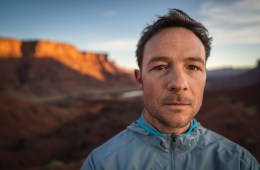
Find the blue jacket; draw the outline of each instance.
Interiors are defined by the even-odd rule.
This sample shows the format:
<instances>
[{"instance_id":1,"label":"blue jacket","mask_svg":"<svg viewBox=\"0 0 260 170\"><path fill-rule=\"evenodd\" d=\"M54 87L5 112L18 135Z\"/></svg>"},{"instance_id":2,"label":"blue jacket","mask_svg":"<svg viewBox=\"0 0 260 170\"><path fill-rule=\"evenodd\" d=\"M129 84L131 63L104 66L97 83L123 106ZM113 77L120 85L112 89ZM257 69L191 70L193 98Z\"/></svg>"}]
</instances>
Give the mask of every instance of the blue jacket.
<instances>
[{"instance_id":1,"label":"blue jacket","mask_svg":"<svg viewBox=\"0 0 260 170\"><path fill-rule=\"evenodd\" d=\"M133 123L126 129L99 147L92 151L82 166L80 170L260 170L259 162L246 150L240 146L221 136L201 126L196 120L192 120L192 126L188 132L182 135L164 134L157 131L146 121L143 114L138 121Z\"/></svg>"}]
</instances>

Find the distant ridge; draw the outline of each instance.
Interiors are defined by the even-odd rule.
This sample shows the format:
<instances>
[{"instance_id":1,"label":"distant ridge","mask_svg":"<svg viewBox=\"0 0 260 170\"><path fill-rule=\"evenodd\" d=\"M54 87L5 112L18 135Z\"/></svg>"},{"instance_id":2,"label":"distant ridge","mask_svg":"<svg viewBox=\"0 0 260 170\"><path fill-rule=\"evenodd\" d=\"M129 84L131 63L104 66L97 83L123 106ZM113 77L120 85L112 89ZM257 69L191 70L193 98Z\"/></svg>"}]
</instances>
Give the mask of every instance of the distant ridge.
<instances>
[{"instance_id":1,"label":"distant ridge","mask_svg":"<svg viewBox=\"0 0 260 170\"><path fill-rule=\"evenodd\" d=\"M207 76L207 83L206 87L212 89L210 90L229 89L235 89L247 87L256 85L260 85L260 65L258 60L258 64L255 68L249 69L224 69L208 71Z\"/></svg>"},{"instance_id":2,"label":"distant ridge","mask_svg":"<svg viewBox=\"0 0 260 170\"><path fill-rule=\"evenodd\" d=\"M134 82L132 76L121 68L120 68L110 61L106 53L99 53L80 51L72 45L67 43L45 40L23 41L16 39L6 38L0 37L0 71L1 69L0 78L0 89L4 90L11 89L18 89L22 87L28 89L34 89L46 91L55 89L59 89L62 87L76 88L97 87L103 87L115 84L129 86L133 86Z\"/></svg>"},{"instance_id":3,"label":"distant ridge","mask_svg":"<svg viewBox=\"0 0 260 170\"><path fill-rule=\"evenodd\" d=\"M106 53L82 52L76 49L74 46L67 43L63 43L59 42L43 40L29 41L21 41L16 39L0 38L0 57L3 58L9 57L20 58L23 56L25 57L44 58L50 58L54 59L75 70L82 74L90 76L99 80L104 80L105 78L103 74L105 72L112 74L115 74L124 72L123 70L118 68L114 63L108 60L108 56Z\"/></svg>"}]
</instances>

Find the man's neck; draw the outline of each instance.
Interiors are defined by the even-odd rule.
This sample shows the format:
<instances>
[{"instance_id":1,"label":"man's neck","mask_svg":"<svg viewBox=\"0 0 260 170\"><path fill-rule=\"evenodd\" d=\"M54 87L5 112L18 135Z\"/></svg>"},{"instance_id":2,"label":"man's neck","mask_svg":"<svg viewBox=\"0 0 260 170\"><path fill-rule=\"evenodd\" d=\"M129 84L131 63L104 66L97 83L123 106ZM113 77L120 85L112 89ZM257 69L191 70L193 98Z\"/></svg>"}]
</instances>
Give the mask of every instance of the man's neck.
<instances>
[{"instance_id":1,"label":"man's neck","mask_svg":"<svg viewBox=\"0 0 260 170\"><path fill-rule=\"evenodd\" d=\"M188 131L191 125L191 121L189 122L188 123L188 124L183 127L172 127L168 126L162 122L160 120L156 119L150 115L150 114L145 111L144 112L144 117L148 123L149 123L157 130L162 133L167 134L176 134L178 135L183 134Z\"/></svg>"}]
</instances>

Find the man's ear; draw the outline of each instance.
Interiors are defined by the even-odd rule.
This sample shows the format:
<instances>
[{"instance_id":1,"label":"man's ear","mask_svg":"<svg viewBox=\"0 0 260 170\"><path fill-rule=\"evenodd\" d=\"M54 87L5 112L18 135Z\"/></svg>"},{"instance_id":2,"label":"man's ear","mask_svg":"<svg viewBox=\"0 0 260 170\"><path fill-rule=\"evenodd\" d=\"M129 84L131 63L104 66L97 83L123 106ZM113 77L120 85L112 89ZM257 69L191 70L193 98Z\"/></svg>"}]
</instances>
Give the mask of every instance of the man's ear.
<instances>
[{"instance_id":1,"label":"man's ear","mask_svg":"<svg viewBox=\"0 0 260 170\"><path fill-rule=\"evenodd\" d=\"M143 86L142 77L141 71L137 69L134 70L135 79L138 85L139 86L137 86L139 90L143 90Z\"/></svg>"}]
</instances>

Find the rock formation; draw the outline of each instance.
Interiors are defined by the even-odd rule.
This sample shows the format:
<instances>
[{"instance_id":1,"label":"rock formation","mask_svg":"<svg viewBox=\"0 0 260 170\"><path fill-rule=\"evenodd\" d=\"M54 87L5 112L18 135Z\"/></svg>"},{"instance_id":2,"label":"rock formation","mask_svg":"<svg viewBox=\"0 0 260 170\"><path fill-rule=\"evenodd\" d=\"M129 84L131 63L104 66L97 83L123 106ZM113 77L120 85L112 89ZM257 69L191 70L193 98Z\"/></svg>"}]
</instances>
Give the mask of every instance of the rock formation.
<instances>
[{"instance_id":1,"label":"rock formation","mask_svg":"<svg viewBox=\"0 0 260 170\"><path fill-rule=\"evenodd\" d=\"M117 67L113 62L109 61L108 55L104 53L82 52L70 44L45 40L29 41L20 41L16 39L0 38L0 84L1 82L0 89L2 90L23 88L23 90L28 89L36 91L59 89L67 90L67 88L84 87L94 87L110 85L117 83L127 85L133 85L133 78L122 69Z\"/></svg>"},{"instance_id":2,"label":"rock formation","mask_svg":"<svg viewBox=\"0 0 260 170\"><path fill-rule=\"evenodd\" d=\"M17 39L13 39L3 38L0 37L0 58L7 57L20 57L22 56L21 47L22 43L21 41Z\"/></svg>"},{"instance_id":3,"label":"rock formation","mask_svg":"<svg viewBox=\"0 0 260 170\"><path fill-rule=\"evenodd\" d=\"M109 61L107 54L103 53L86 52L82 52L78 51L75 47L69 44L65 43L56 42L43 40L22 42L18 40L14 39L0 38L0 57L3 58L9 57L20 58L24 57L39 58L51 58L58 61L63 64L82 74L87 75L102 81L106 78L103 73L107 73L114 74L123 73L123 71L117 68L114 63Z\"/></svg>"}]
</instances>

